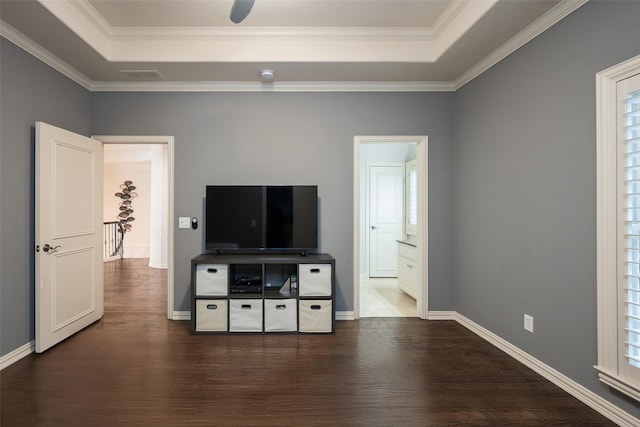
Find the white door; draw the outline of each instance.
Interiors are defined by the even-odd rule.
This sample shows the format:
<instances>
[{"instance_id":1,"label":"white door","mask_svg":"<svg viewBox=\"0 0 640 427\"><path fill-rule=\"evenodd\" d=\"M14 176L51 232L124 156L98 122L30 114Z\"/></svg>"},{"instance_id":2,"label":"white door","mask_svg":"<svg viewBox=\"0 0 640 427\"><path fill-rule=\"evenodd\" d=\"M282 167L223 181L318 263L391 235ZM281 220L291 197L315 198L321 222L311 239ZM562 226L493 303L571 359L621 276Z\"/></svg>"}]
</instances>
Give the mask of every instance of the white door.
<instances>
[{"instance_id":1,"label":"white door","mask_svg":"<svg viewBox=\"0 0 640 427\"><path fill-rule=\"evenodd\" d=\"M36 122L36 198L35 231L36 254L35 268L36 290L35 295L36 311L36 352L40 353L101 318L103 314L102 216L102 143L41 122Z\"/></svg>"},{"instance_id":2,"label":"white door","mask_svg":"<svg viewBox=\"0 0 640 427\"><path fill-rule=\"evenodd\" d=\"M404 173L404 165L391 165L387 166L369 166L369 236L369 277L397 277L397 240L402 238L403 217Z\"/></svg>"}]
</instances>

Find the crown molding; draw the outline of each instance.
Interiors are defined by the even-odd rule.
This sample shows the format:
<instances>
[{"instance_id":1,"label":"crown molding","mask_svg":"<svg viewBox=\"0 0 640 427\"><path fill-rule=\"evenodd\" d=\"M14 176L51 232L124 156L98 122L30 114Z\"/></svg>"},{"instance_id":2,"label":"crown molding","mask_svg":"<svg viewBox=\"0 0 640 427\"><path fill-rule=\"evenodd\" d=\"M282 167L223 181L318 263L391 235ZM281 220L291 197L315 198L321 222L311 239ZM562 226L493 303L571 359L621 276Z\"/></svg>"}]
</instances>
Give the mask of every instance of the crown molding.
<instances>
[{"instance_id":1,"label":"crown molding","mask_svg":"<svg viewBox=\"0 0 640 427\"><path fill-rule=\"evenodd\" d=\"M275 28L271 27L234 27L219 28L197 27L166 27L162 28L146 27L113 27L91 4L88 0L68 0L69 4L80 13L75 17L83 16L99 33L110 39L150 39L211 38L216 39L221 38L262 39L266 38L287 39L327 39L331 40L342 39L353 40L371 39L375 41L380 39L397 40L418 40L427 41L433 39L436 28L425 27L405 28L383 27L385 28L327 27L306 28L298 27ZM444 25L448 25L470 0L456 0L445 11L436 24L439 32ZM46 7L57 0L37 0Z\"/></svg>"},{"instance_id":2,"label":"crown molding","mask_svg":"<svg viewBox=\"0 0 640 427\"><path fill-rule=\"evenodd\" d=\"M86 89L91 89L93 82L88 78L38 44L34 42L5 22L0 19L0 36L6 39L59 72Z\"/></svg>"},{"instance_id":3,"label":"crown molding","mask_svg":"<svg viewBox=\"0 0 640 427\"><path fill-rule=\"evenodd\" d=\"M90 90L96 92L238 92L446 92L453 91L455 86L450 82L316 82L275 82L271 83L249 82L94 82Z\"/></svg>"},{"instance_id":4,"label":"crown molding","mask_svg":"<svg viewBox=\"0 0 640 427\"><path fill-rule=\"evenodd\" d=\"M535 21L530 25L490 54L481 61L472 67L453 83L456 91L486 71L542 33L588 2L590 0L564 0Z\"/></svg>"},{"instance_id":5,"label":"crown molding","mask_svg":"<svg viewBox=\"0 0 640 427\"><path fill-rule=\"evenodd\" d=\"M88 90L97 92L118 91L215 92L423 92L456 91L531 40L589 1L587 0L564 0L521 32L470 69L458 79L452 82L283 82L266 83L254 82L94 82L39 45L25 36L5 22L0 19L0 35ZM469 0L461 0L458 5L459 8L467 4ZM75 4L87 3L85 0L75 0Z\"/></svg>"},{"instance_id":6,"label":"crown molding","mask_svg":"<svg viewBox=\"0 0 640 427\"><path fill-rule=\"evenodd\" d=\"M184 27L164 28L142 27L114 27L86 0L38 0L38 2L108 61L133 62L137 61L170 62L177 60L192 62L225 61L241 52L241 61L264 61L264 52L269 52L271 60L284 62L309 61L310 51L323 52L322 60L329 61L394 62L433 62L453 44L499 0L454 0L431 27L395 28L322 27L318 28L225 27L220 28ZM309 49L309 43L313 43L315 48Z\"/></svg>"},{"instance_id":7,"label":"crown molding","mask_svg":"<svg viewBox=\"0 0 640 427\"><path fill-rule=\"evenodd\" d=\"M350 27L317 27L313 28L291 27L272 28L268 27L237 27L221 28L199 27L129 27L125 28L115 28L110 31L110 40L128 40L132 41L141 40L194 39L192 38L217 40L232 39L247 39L251 40L260 39L290 40L307 39L315 40L368 41L400 40L405 41L421 41L425 42L433 40L433 33L430 29L417 27L410 28L388 27L381 28L367 27L360 28Z\"/></svg>"},{"instance_id":8,"label":"crown molding","mask_svg":"<svg viewBox=\"0 0 640 427\"><path fill-rule=\"evenodd\" d=\"M470 1L471 0L453 0L445 10L438 18L431 29L433 34L436 38L441 35L446 28L452 24L455 19L465 8Z\"/></svg>"}]
</instances>

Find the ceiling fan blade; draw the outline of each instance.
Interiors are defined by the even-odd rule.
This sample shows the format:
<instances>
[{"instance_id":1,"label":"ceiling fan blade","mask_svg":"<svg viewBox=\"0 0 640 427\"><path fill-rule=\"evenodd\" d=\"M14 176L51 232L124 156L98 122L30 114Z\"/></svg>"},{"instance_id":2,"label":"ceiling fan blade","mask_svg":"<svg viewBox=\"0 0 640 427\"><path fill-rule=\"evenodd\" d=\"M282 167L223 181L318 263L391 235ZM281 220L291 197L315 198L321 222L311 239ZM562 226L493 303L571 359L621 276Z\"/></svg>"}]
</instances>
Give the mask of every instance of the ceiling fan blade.
<instances>
[{"instance_id":1,"label":"ceiling fan blade","mask_svg":"<svg viewBox=\"0 0 640 427\"><path fill-rule=\"evenodd\" d=\"M243 21L247 17L251 10L255 0L235 0L231 9L230 18L232 22L237 24Z\"/></svg>"}]
</instances>

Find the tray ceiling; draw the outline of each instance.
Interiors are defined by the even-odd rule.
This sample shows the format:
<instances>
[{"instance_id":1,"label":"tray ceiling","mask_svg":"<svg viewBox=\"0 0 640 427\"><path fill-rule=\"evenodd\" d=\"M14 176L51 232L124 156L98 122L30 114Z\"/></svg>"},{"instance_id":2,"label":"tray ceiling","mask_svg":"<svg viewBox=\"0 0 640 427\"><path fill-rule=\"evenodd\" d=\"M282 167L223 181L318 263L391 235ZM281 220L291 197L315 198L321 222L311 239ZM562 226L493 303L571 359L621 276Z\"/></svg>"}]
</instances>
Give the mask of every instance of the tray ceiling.
<instances>
[{"instance_id":1,"label":"tray ceiling","mask_svg":"<svg viewBox=\"0 0 640 427\"><path fill-rule=\"evenodd\" d=\"M92 90L113 90L145 87L150 90L173 87L200 89L207 85L213 88L234 90L288 88L367 88L421 90L454 90L583 4L583 0L257 0L247 18L238 25L229 21L232 0L1 0L0 5L0 29L3 36L43 59ZM273 69L275 76L272 82L261 81L260 71L264 69Z\"/></svg>"}]
</instances>

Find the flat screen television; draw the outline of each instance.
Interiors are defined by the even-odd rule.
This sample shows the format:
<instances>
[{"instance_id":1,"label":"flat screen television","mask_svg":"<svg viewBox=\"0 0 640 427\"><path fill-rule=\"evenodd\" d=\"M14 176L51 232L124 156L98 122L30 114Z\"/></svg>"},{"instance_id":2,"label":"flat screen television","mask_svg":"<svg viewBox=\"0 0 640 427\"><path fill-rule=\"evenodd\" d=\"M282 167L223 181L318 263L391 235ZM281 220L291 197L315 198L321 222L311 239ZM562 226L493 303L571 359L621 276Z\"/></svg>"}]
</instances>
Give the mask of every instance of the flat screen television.
<instances>
[{"instance_id":1,"label":"flat screen television","mask_svg":"<svg viewBox=\"0 0 640 427\"><path fill-rule=\"evenodd\" d=\"M209 251L226 252L281 251L305 253L318 250L318 206L317 185L260 186L256 185L246 186L242 185L234 186L208 185L206 189L205 218L205 249Z\"/></svg>"}]
</instances>

